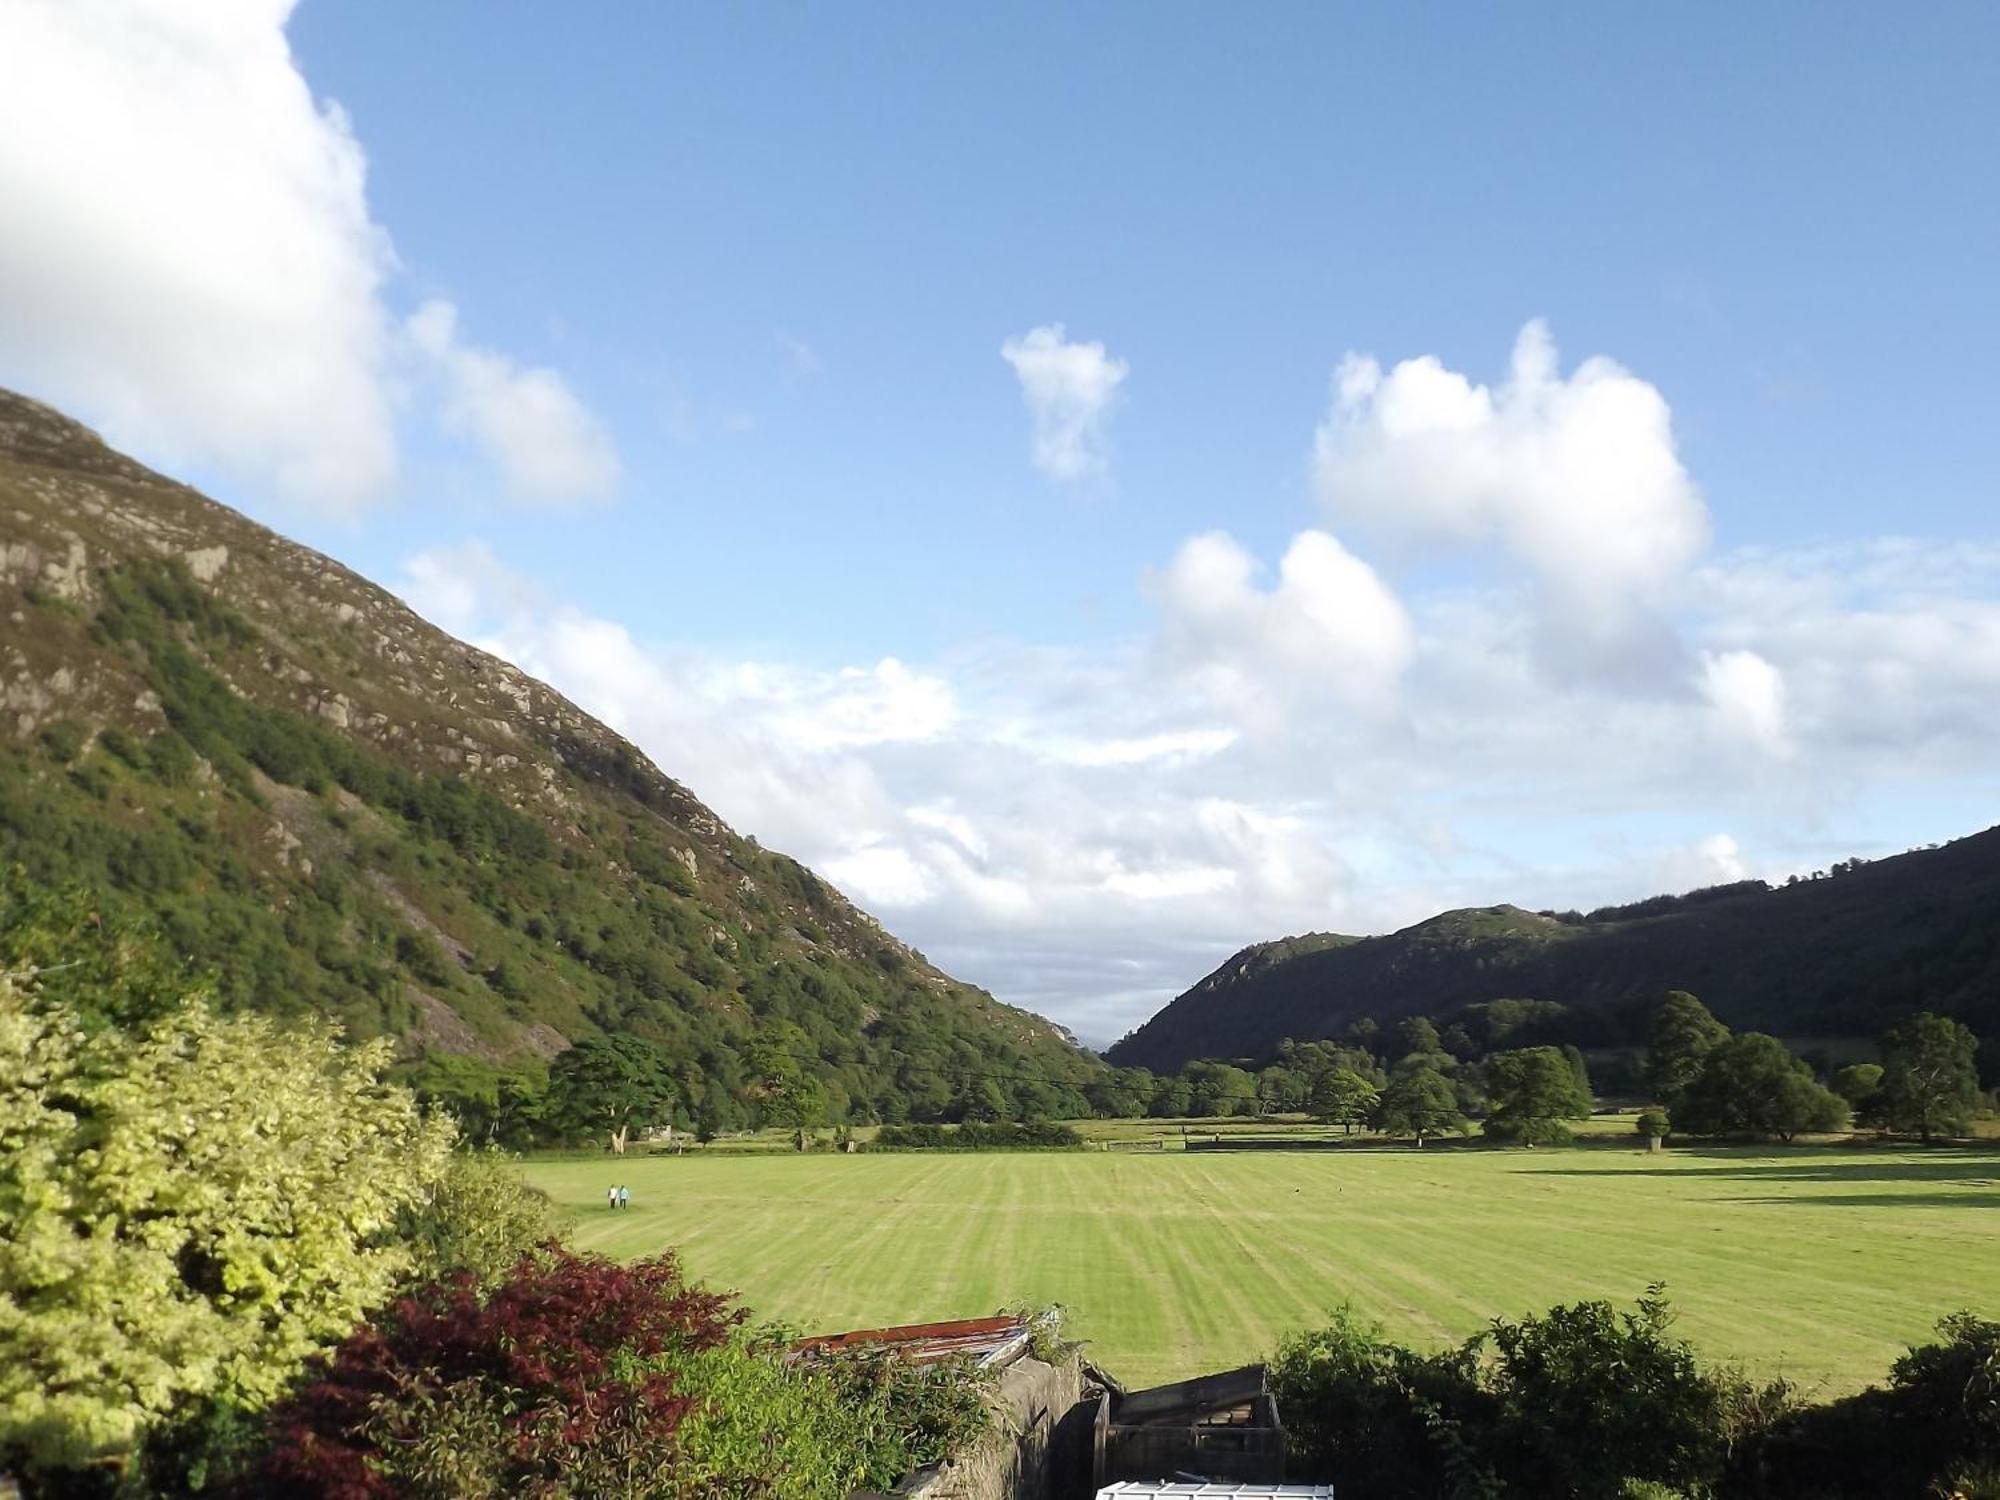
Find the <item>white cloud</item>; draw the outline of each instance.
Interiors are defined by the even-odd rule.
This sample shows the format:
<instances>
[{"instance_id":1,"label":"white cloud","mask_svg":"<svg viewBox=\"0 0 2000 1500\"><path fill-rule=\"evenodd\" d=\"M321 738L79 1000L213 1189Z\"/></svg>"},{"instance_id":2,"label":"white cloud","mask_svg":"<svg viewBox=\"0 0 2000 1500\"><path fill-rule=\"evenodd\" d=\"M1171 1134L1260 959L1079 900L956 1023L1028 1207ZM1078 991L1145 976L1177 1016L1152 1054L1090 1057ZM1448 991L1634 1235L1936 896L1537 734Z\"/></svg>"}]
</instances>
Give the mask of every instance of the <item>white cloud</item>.
<instances>
[{"instance_id":1,"label":"white cloud","mask_svg":"<svg viewBox=\"0 0 2000 1500\"><path fill-rule=\"evenodd\" d=\"M950 684L935 675L918 673L891 656L870 667L850 667L826 674L748 663L731 671L727 689L731 696L758 706L775 732L791 745L814 752L938 738L952 727L959 713Z\"/></svg>"},{"instance_id":2,"label":"white cloud","mask_svg":"<svg viewBox=\"0 0 2000 1500\"><path fill-rule=\"evenodd\" d=\"M1245 942L1306 930L1384 931L1449 907L1509 900L1531 907L1586 908L1886 850L1985 823L2000 788L1990 749L2000 737L2000 551L1890 543L1837 553L1749 554L1713 559L1690 576L1682 619L1695 676L1676 690L1643 695L1538 671L1535 625L1513 592L1456 586L1412 594L1392 651L1394 714L1360 710L1341 692L1286 681L1324 670L1330 649L1315 626L1270 622L1287 575L1261 586L1243 549L1224 539L1197 548L1175 581L1204 638L1250 644L1230 659L1286 697L1283 719L1252 734L1213 721L1209 686L1156 642L966 649L945 665L890 659L843 669L726 660L637 640L622 626L540 597L482 548L462 547L412 560L404 592L623 730L734 825L816 867L946 968L1103 1040L1121 1033ZM1303 565L1294 576L1337 579L1344 569Z\"/></svg>"},{"instance_id":3,"label":"white cloud","mask_svg":"<svg viewBox=\"0 0 2000 1500\"><path fill-rule=\"evenodd\" d=\"M405 560L399 591L408 604L427 619L450 632L463 635L475 629L497 612L511 617L542 603L540 591L526 578L503 563L485 543L474 540L417 554Z\"/></svg>"},{"instance_id":4,"label":"white cloud","mask_svg":"<svg viewBox=\"0 0 2000 1500\"><path fill-rule=\"evenodd\" d=\"M443 418L449 429L476 442L498 464L510 495L534 503L559 503L604 498L616 489L621 468L609 434L552 369L522 367L504 355L464 344L457 334L458 309L447 301L432 299L421 306L405 324L413 347L435 372L443 391Z\"/></svg>"},{"instance_id":5,"label":"white cloud","mask_svg":"<svg viewBox=\"0 0 2000 1500\"><path fill-rule=\"evenodd\" d=\"M502 356L455 347L440 371L410 367L385 298L399 271L388 234L369 213L364 149L339 105L315 99L285 40L291 0L7 0L0 20L0 379L101 425L110 440L165 465L222 467L296 505L349 510L387 494L397 476L399 416L439 399L475 439L500 450L507 473L528 494L603 485L607 443L583 441L595 426L550 372L518 369Z\"/></svg>"},{"instance_id":6,"label":"white cloud","mask_svg":"<svg viewBox=\"0 0 2000 1500\"><path fill-rule=\"evenodd\" d=\"M1186 541L1167 567L1151 579L1149 591L1161 614L1157 648L1171 670L1195 681L1214 704L1247 725L1267 731L1281 722L1288 707L1301 700L1326 699L1366 711L1381 711L1392 702L1399 679L1414 655L1415 635L1409 615L1393 591L1365 564L1324 531L1306 531L1295 537L1280 563L1277 583L1267 591L1257 587L1257 561L1227 533L1210 532Z\"/></svg>"},{"instance_id":7,"label":"white cloud","mask_svg":"<svg viewBox=\"0 0 2000 1500\"><path fill-rule=\"evenodd\" d=\"M1786 691L1783 675L1771 662L1750 649L1703 653L1701 660L1701 687L1725 734L1781 759L1794 753L1787 724Z\"/></svg>"},{"instance_id":8,"label":"white cloud","mask_svg":"<svg viewBox=\"0 0 2000 1500\"><path fill-rule=\"evenodd\" d=\"M293 498L353 503L381 493L395 472L395 435L383 381L388 340L378 293L394 262L388 241L367 212L364 153L338 106L316 104L285 43L286 2L182 4L169 0L16 0L0 8L0 194L8 225L0 240L0 374L58 403L93 414L112 438L177 461L218 462L275 481Z\"/></svg>"},{"instance_id":9,"label":"white cloud","mask_svg":"<svg viewBox=\"0 0 2000 1500\"><path fill-rule=\"evenodd\" d=\"M1102 342L1068 342L1062 324L1049 324L1002 343L1001 355L1014 369L1033 423L1032 454L1034 465L1056 481L1074 482L1106 473L1107 463L1103 446L1103 427L1129 369L1125 361L1110 356Z\"/></svg>"},{"instance_id":10,"label":"white cloud","mask_svg":"<svg viewBox=\"0 0 2000 1500\"><path fill-rule=\"evenodd\" d=\"M826 876L861 902L892 910L923 906L935 895L935 887L923 866L906 850L889 846L873 846L839 857L824 868Z\"/></svg>"},{"instance_id":11,"label":"white cloud","mask_svg":"<svg viewBox=\"0 0 2000 1500\"><path fill-rule=\"evenodd\" d=\"M1184 764L1204 760L1226 751L1241 738L1235 729L1202 728L1105 739L1056 739L1036 742L1036 748L1053 760L1081 767L1138 766L1153 762Z\"/></svg>"},{"instance_id":12,"label":"white cloud","mask_svg":"<svg viewBox=\"0 0 2000 1500\"><path fill-rule=\"evenodd\" d=\"M1430 355L1403 361L1385 374L1374 358L1350 354L1337 371L1332 409L1315 436L1315 474L1319 497L1337 519L1404 546L1495 544L1532 575L1543 611L1544 649L1555 661L1571 666L1649 665L1671 654L1661 622L1677 583L1708 543L1707 509L1676 453L1668 404L1654 387L1605 357L1588 359L1565 379L1546 325L1534 320L1520 331L1507 379L1495 387L1480 386Z\"/></svg>"}]
</instances>

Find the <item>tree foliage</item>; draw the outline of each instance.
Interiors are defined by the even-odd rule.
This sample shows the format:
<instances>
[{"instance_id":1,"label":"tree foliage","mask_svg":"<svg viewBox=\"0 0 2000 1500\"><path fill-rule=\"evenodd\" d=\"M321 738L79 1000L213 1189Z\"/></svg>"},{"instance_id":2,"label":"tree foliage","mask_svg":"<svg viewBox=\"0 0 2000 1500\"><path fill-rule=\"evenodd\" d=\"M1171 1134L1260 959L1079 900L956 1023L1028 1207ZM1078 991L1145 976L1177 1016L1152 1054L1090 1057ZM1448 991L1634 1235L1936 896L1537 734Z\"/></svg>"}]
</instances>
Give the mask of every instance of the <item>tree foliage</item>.
<instances>
[{"instance_id":1,"label":"tree foliage","mask_svg":"<svg viewBox=\"0 0 2000 1500\"><path fill-rule=\"evenodd\" d=\"M1366 1123L1380 1103L1381 1092L1375 1083L1350 1067L1335 1067L1323 1073L1314 1081L1309 1098L1309 1106L1314 1117L1326 1123L1340 1124L1350 1134L1356 1123Z\"/></svg>"},{"instance_id":2,"label":"tree foliage","mask_svg":"<svg viewBox=\"0 0 2000 1500\"><path fill-rule=\"evenodd\" d=\"M282 1031L265 1017L218 1018L198 995L133 1028L86 1029L66 1007L42 1005L32 990L0 978L0 1442L38 1467L129 1455L149 1426L180 1404L212 1397L255 1408L279 1393L306 1354L339 1338L410 1269L414 1256L397 1231L445 1171L453 1128L447 1119L425 1120L408 1092L385 1083L386 1043L348 1050L325 1022Z\"/></svg>"},{"instance_id":3,"label":"tree foliage","mask_svg":"<svg viewBox=\"0 0 2000 1500\"><path fill-rule=\"evenodd\" d=\"M1676 1133L1718 1136L1776 1137L1788 1141L1799 1133L1842 1129L1848 1121L1846 1101L1815 1081L1810 1067L1775 1037L1747 1032L1720 1045L1705 1057L1700 1074L1679 1093L1669 1112Z\"/></svg>"},{"instance_id":4,"label":"tree foliage","mask_svg":"<svg viewBox=\"0 0 2000 1500\"><path fill-rule=\"evenodd\" d=\"M1917 1132L1927 1143L1935 1135L1962 1135L1968 1133L1979 1093L1976 1069L1977 1042L1970 1029L1955 1021L1925 1011L1890 1028L1881 1039L1882 1072L1879 1085L1878 1112L1891 1129Z\"/></svg>"},{"instance_id":5,"label":"tree foliage","mask_svg":"<svg viewBox=\"0 0 2000 1500\"><path fill-rule=\"evenodd\" d=\"M657 1046L633 1034L604 1037L587 1037L557 1055L551 1064L544 1120L557 1136L571 1141L597 1136L622 1149L629 1132L670 1122L679 1092L669 1057Z\"/></svg>"},{"instance_id":6,"label":"tree foliage","mask_svg":"<svg viewBox=\"0 0 2000 1500\"><path fill-rule=\"evenodd\" d=\"M1707 1056L1729 1039L1729 1029L1712 1015L1699 999L1683 990L1669 990L1655 1010L1648 1034L1646 1080L1656 1099L1670 1105L1700 1077Z\"/></svg>"},{"instance_id":7,"label":"tree foliage","mask_svg":"<svg viewBox=\"0 0 2000 1500\"><path fill-rule=\"evenodd\" d=\"M1466 1123L1451 1085L1436 1069L1422 1066L1391 1080L1380 1096L1374 1122L1376 1129L1385 1133L1412 1135L1420 1146L1427 1137L1465 1129Z\"/></svg>"},{"instance_id":8,"label":"tree foliage","mask_svg":"<svg viewBox=\"0 0 2000 1500\"><path fill-rule=\"evenodd\" d=\"M1586 1084L1578 1082L1577 1070L1561 1048L1537 1047L1497 1053L1487 1059L1483 1068L1492 1105L1483 1129L1492 1138L1529 1145L1557 1144L1572 1138L1565 1121L1588 1116L1594 1102Z\"/></svg>"}]
</instances>

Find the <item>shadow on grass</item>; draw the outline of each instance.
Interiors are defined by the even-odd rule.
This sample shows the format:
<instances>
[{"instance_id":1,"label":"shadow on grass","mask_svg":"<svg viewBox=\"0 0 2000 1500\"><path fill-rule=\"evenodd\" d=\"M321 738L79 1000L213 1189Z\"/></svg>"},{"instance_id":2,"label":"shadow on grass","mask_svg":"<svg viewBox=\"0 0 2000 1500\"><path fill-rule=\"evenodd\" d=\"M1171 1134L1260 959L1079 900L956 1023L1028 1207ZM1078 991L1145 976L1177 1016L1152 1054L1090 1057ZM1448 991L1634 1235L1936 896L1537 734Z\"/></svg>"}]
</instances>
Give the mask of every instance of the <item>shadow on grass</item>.
<instances>
[{"instance_id":1,"label":"shadow on grass","mask_svg":"<svg viewBox=\"0 0 2000 1500\"><path fill-rule=\"evenodd\" d=\"M1719 1203L1753 1205L1777 1205L1841 1207L1987 1209L2000 1208L2000 1192L1984 1195L1974 1193L1926 1192L1903 1193L1885 1192L1870 1194L1832 1194L1806 1193L1778 1196L1729 1197L1712 1200Z\"/></svg>"},{"instance_id":2,"label":"shadow on grass","mask_svg":"<svg viewBox=\"0 0 2000 1500\"><path fill-rule=\"evenodd\" d=\"M1877 1182L1990 1184L2000 1189L2000 1153L1990 1149L1944 1148L1935 1152L1914 1150L1885 1159L1878 1156L1847 1163L1829 1163L1822 1158L1806 1164L1779 1153L1679 1149L1673 1154L1681 1160L1698 1164L1666 1167L1551 1167L1527 1169L1534 1175L1594 1177L1613 1176L1699 1178L1738 1178L1758 1181L1843 1184ZM1911 1201L1906 1196L1867 1201Z\"/></svg>"}]
</instances>

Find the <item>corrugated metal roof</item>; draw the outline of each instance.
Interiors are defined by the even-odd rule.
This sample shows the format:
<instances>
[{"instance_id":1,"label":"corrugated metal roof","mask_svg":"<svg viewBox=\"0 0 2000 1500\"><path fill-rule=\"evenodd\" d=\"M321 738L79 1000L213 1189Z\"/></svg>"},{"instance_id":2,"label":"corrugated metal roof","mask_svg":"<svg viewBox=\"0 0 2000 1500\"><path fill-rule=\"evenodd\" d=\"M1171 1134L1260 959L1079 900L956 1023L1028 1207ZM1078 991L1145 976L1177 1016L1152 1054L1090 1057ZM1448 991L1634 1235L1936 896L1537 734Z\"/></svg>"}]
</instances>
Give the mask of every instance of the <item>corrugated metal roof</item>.
<instances>
[{"instance_id":1,"label":"corrugated metal roof","mask_svg":"<svg viewBox=\"0 0 2000 1500\"><path fill-rule=\"evenodd\" d=\"M967 1356L986 1366L1009 1362L1027 1347L1029 1336L1028 1324L1019 1317L1001 1315L992 1317L957 1320L853 1331L807 1338L792 1347L794 1356L864 1348L891 1349L921 1364L956 1356Z\"/></svg>"}]
</instances>

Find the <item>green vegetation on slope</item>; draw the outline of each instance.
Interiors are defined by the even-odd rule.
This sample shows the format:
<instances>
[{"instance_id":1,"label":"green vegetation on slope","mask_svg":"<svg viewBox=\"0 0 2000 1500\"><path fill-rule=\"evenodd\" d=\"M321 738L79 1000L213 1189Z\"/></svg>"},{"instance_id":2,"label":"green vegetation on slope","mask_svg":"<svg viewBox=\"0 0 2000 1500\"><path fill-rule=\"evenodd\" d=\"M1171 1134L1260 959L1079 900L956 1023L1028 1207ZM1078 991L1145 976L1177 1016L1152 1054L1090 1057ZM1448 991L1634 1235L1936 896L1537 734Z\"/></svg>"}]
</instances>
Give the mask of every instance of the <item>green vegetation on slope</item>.
<instances>
[{"instance_id":1,"label":"green vegetation on slope","mask_svg":"<svg viewBox=\"0 0 2000 1500\"><path fill-rule=\"evenodd\" d=\"M762 1311L823 1330L984 1313L1017 1300L1061 1303L1106 1369L1136 1384L1237 1364L1345 1300L1407 1342L1433 1348L1478 1333L1487 1321L1589 1296L1622 1301L1655 1279L1669 1283L1686 1333L1705 1354L1838 1393L1875 1379L1943 1314L1961 1306L1991 1314L2000 1277L2000 1153L1991 1149L1677 1150L1658 1155L1601 1149L1558 1151L1422 1151L736 1157L529 1163L528 1180L552 1194L576 1245L628 1257L679 1244L693 1275L738 1290ZM607 1183L623 1178L633 1205L617 1215L602 1207Z\"/></svg>"},{"instance_id":2,"label":"green vegetation on slope","mask_svg":"<svg viewBox=\"0 0 2000 1500\"><path fill-rule=\"evenodd\" d=\"M1912 1012L1927 1009L1962 1020L1983 1036L2000 1039L2000 828L1878 861L1845 860L1824 873L1775 888L1757 880L1591 912L1537 913L1506 905L1446 913L1390 935L1360 939L1308 934L1241 950L1109 1050L1114 1064L1168 1071L1200 1057L1268 1059L1282 1040L1341 1036L1363 1021L1385 1025L1418 1014L1454 1021L1469 1008L1515 996L1562 1005L1566 1016L1537 1039L1604 1048L1639 1041L1652 1003L1670 988L1697 992L1730 1026L1801 1038L1872 1034ZM1989 1057L1988 1076L2000 1073L1998 1052Z\"/></svg>"},{"instance_id":3,"label":"green vegetation on slope","mask_svg":"<svg viewBox=\"0 0 2000 1500\"><path fill-rule=\"evenodd\" d=\"M536 1097L550 1057L580 1039L614 1035L650 1045L670 1078L659 1121L724 1129L764 1118L774 1101L773 1052L802 1079L791 1095L828 1120L1073 1115L1099 1065L1057 1028L940 974L796 862L738 837L622 740L513 669L451 641L354 576L123 460L53 414L0 393L0 491L21 541L0 552L0 659L10 711L0 722L0 865L20 865L41 886L86 885L114 915L144 915L213 985L224 1007L334 1018L357 1037L393 1036L420 1085L476 1114L483 1099Z\"/></svg>"}]
</instances>

